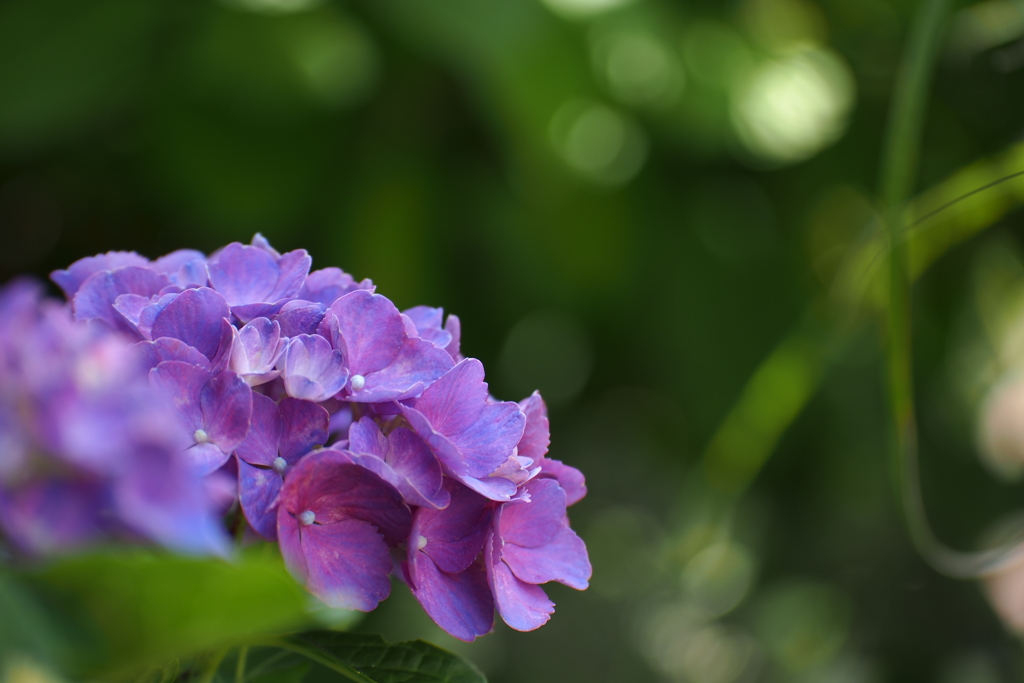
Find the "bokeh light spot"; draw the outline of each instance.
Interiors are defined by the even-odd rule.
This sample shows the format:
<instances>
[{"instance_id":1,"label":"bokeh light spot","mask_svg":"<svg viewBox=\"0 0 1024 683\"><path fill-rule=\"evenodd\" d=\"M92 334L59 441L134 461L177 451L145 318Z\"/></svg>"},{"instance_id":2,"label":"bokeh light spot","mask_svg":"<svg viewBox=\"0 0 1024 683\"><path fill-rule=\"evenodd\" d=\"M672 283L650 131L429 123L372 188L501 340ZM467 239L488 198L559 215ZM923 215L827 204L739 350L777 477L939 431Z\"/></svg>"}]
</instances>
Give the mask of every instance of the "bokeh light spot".
<instances>
[{"instance_id":1,"label":"bokeh light spot","mask_svg":"<svg viewBox=\"0 0 1024 683\"><path fill-rule=\"evenodd\" d=\"M574 19L581 19L588 18L631 4L634 0L541 0L544 5L557 14L565 18Z\"/></svg>"},{"instance_id":2,"label":"bokeh light spot","mask_svg":"<svg viewBox=\"0 0 1024 683\"><path fill-rule=\"evenodd\" d=\"M838 139L845 132L847 116L854 102L854 84L851 74L842 59L829 50L808 48L765 62L748 77L738 84L732 95L732 119L740 139L754 155L779 163L793 163L807 159Z\"/></svg>"},{"instance_id":3,"label":"bokeh light spot","mask_svg":"<svg viewBox=\"0 0 1024 683\"><path fill-rule=\"evenodd\" d=\"M596 183L614 186L621 185L631 180L642 167L647 157L648 143L646 135L639 125L620 112L606 105L581 101L570 101L561 107L552 119L550 130L553 143L567 165L582 176Z\"/></svg>"},{"instance_id":4,"label":"bokeh light spot","mask_svg":"<svg viewBox=\"0 0 1024 683\"><path fill-rule=\"evenodd\" d=\"M671 105L682 93L685 81L684 71L681 62L671 49L650 32L632 30L609 33L594 30L591 36L592 53L595 69L615 97L626 104L657 107Z\"/></svg>"},{"instance_id":5,"label":"bokeh light spot","mask_svg":"<svg viewBox=\"0 0 1024 683\"><path fill-rule=\"evenodd\" d=\"M503 382L518 397L523 397L539 389L550 406L567 404L578 396L590 375L593 361L592 345L588 333L580 323L568 315L556 312L540 312L525 317L516 324L506 341L499 360L499 369Z\"/></svg>"}]
</instances>

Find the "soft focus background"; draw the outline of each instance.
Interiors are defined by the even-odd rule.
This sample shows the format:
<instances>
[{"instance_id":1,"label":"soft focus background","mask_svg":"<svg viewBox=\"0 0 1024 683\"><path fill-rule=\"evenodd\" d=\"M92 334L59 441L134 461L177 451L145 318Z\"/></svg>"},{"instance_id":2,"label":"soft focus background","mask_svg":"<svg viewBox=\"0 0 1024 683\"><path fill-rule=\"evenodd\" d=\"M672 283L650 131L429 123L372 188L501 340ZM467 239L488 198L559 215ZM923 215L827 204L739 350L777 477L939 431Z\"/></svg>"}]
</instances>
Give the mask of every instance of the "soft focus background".
<instances>
[{"instance_id":1,"label":"soft focus background","mask_svg":"<svg viewBox=\"0 0 1024 683\"><path fill-rule=\"evenodd\" d=\"M374 282L402 308L427 303L461 315L464 353L483 359L494 394L514 400L540 387L552 410L553 455L585 471L591 494L570 512L595 566L591 590L551 589L559 611L542 630L524 635L504 628L469 646L440 633L403 588L357 627L395 639L422 637L466 655L496 683L566 681L757 681L990 683L1024 676L1021 647L993 615L980 585L941 578L911 548L902 523L899 491L887 453L886 405L879 347L877 272L884 263L873 202L888 102L914 2L897 0L5 0L0 12L0 282L25 271L42 276L85 255L118 248L155 256L182 247L210 250L261 231L279 249L307 248L317 267L335 265ZM1013 210L1024 198L1024 183L1009 181L942 212L914 229L916 362L926 505L940 536L958 548L978 548L1016 509L1021 453L983 431L987 396L1020 366L1024 323L1024 224ZM918 214L1024 166L1024 2L986 0L959 6L948 30L925 130Z\"/></svg>"}]
</instances>

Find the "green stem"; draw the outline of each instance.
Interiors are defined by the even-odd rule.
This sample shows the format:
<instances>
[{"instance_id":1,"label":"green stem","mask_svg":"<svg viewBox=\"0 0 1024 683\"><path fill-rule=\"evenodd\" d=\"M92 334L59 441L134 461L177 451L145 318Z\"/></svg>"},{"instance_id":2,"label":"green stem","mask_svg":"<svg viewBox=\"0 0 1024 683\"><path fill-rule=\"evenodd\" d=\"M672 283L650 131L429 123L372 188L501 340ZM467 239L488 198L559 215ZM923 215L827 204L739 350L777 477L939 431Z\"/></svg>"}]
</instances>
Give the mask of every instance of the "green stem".
<instances>
[{"instance_id":1,"label":"green stem","mask_svg":"<svg viewBox=\"0 0 1024 683\"><path fill-rule=\"evenodd\" d=\"M248 654L249 646L241 646L239 649L235 675L235 683L244 683L245 679L247 654Z\"/></svg>"},{"instance_id":2,"label":"green stem","mask_svg":"<svg viewBox=\"0 0 1024 683\"><path fill-rule=\"evenodd\" d=\"M197 683L212 683L213 680L220 665L227 653L226 649L212 653L201 673Z\"/></svg>"},{"instance_id":3,"label":"green stem","mask_svg":"<svg viewBox=\"0 0 1024 683\"><path fill-rule=\"evenodd\" d=\"M888 389L893 422L892 449L897 459L905 512L911 538L922 555L940 572L959 578L973 578L992 571L1019 556L1022 548L1015 542L994 550L978 553L963 553L949 549L936 538L928 522L921 493L918 466L918 446L913 389L911 323L911 274L909 254L909 240L903 239L901 222L905 206L914 187L928 89L950 0L922 0L914 21L895 90L883 159L881 196L889 243L890 265L890 298L887 316L887 352Z\"/></svg>"}]
</instances>

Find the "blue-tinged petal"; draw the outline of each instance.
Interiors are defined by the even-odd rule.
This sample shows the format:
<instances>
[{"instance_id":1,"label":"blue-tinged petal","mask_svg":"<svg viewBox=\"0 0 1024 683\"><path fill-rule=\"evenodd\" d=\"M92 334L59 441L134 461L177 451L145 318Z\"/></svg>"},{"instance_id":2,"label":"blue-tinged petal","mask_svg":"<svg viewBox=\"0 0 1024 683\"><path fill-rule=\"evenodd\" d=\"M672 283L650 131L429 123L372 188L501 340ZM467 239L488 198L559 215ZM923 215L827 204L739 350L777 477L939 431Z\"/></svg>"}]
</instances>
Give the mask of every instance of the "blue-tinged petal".
<instances>
[{"instance_id":1,"label":"blue-tinged petal","mask_svg":"<svg viewBox=\"0 0 1024 683\"><path fill-rule=\"evenodd\" d=\"M207 264L211 286L224 297L229 305L233 307L252 303L268 301L277 284L280 273L277 263L277 259L265 250L257 247L245 246L239 243L231 243L209 259Z\"/></svg>"},{"instance_id":2,"label":"blue-tinged petal","mask_svg":"<svg viewBox=\"0 0 1024 683\"><path fill-rule=\"evenodd\" d=\"M173 454L157 449L141 450L131 464L131 468L117 482L113 493L119 518L126 525L167 547L189 554L212 554L226 556L230 553L230 542L202 480L183 466Z\"/></svg>"},{"instance_id":3,"label":"blue-tinged petal","mask_svg":"<svg viewBox=\"0 0 1024 683\"><path fill-rule=\"evenodd\" d=\"M250 387L233 372L224 371L211 378L200 394L200 403L204 420L204 427L210 441L217 445L223 452L230 454L243 442L249 430L252 412L253 393Z\"/></svg>"},{"instance_id":4,"label":"blue-tinged petal","mask_svg":"<svg viewBox=\"0 0 1024 683\"><path fill-rule=\"evenodd\" d=\"M220 348L223 328L222 321L230 315L230 310L224 298L211 288L190 289L181 293L156 316L151 329L152 338L168 337L178 339L189 344L212 360Z\"/></svg>"},{"instance_id":5,"label":"blue-tinged petal","mask_svg":"<svg viewBox=\"0 0 1024 683\"><path fill-rule=\"evenodd\" d=\"M438 568L428 555L422 552L412 551L409 557L409 569L413 593L429 616L443 629L456 638L469 642L492 631L494 622L494 602L483 566L477 563L457 574L445 573Z\"/></svg>"},{"instance_id":6,"label":"blue-tinged petal","mask_svg":"<svg viewBox=\"0 0 1024 683\"><path fill-rule=\"evenodd\" d=\"M300 546L308 569L307 589L330 607L370 612L389 595L391 586L389 576L393 566L388 547L380 533L369 523L354 519L345 519L335 523L322 525L318 523L299 527Z\"/></svg>"},{"instance_id":7,"label":"blue-tinged petal","mask_svg":"<svg viewBox=\"0 0 1024 683\"><path fill-rule=\"evenodd\" d=\"M345 385L348 380L348 371L345 366L342 352L332 348L329 342L319 335L300 335L291 339L283 356L282 376L287 393L292 397L317 402L325 401L339 392Z\"/></svg>"},{"instance_id":8,"label":"blue-tinged petal","mask_svg":"<svg viewBox=\"0 0 1024 683\"><path fill-rule=\"evenodd\" d=\"M406 337L398 354L390 364L381 370L364 375L364 387L358 391L351 391L348 400L363 403L375 403L409 398L421 394L423 390L453 367L453 362L446 352L421 339Z\"/></svg>"},{"instance_id":9,"label":"blue-tinged petal","mask_svg":"<svg viewBox=\"0 0 1024 683\"><path fill-rule=\"evenodd\" d=\"M292 337L304 334L315 334L324 316L325 308L319 303L296 299L285 303L274 316L274 320L280 325L281 335L285 337Z\"/></svg>"},{"instance_id":10,"label":"blue-tinged petal","mask_svg":"<svg viewBox=\"0 0 1024 683\"><path fill-rule=\"evenodd\" d=\"M250 525L265 539L272 542L277 540L277 513L276 502L282 486L282 477L275 469L255 467L240 459L238 463L239 471L238 487L240 503L244 514Z\"/></svg>"},{"instance_id":11,"label":"blue-tinged petal","mask_svg":"<svg viewBox=\"0 0 1024 683\"><path fill-rule=\"evenodd\" d=\"M76 320L101 320L114 329L130 333L135 331L113 307L117 297L123 294L135 294L146 297L154 296L169 283L168 277L144 267L128 266L111 271L96 272L84 281L73 298L72 305Z\"/></svg>"},{"instance_id":12,"label":"blue-tinged petal","mask_svg":"<svg viewBox=\"0 0 1024 683\"><path fill-rule=\"evenodd\" d=\"M200 404L200 395L211 375L203 368L183 361L172 360L161 363L150 371L150 382L161 390L163 394L172 400L180 420L190 436L197 430L204 428L203 416Z\"/></svg>"},{"instance_id":13,"label":"blue-tinged petal","mask_svg":"<svg viewBox=\"0 0 1024 683\"><path fill-rule=\"evenodd\" d=\"M239 459L252 465L261 465L270 468L279 453L279 443L282 436L283 426L278 405L269 397L253 392L252 397L252 407L250 428L244 440L236 449Z\"/></svg>"},{"instance_id":14,"label":"blue-tinged petal","mask_svg":"<svg viewBox=\"0 0 1024 683\"><path fill-rule=\"evenodd\" d=\"M279 407L283 428L280 440L280 454L289 464L293 464L315 447L326 444L328 437L329 413L322 407L313 402L287 397L280 402Z\"/></svg>"},{"instance_id":15,"label":"blue-tinged petal","mask_svg":"<svg viewBox=\"0 0 1024 683\"><path fill-rule=\"evenodd\" d=\"M191 473L196 476L203 477L214 473L227 463L230 457L230 453L225 452L218 446L210 442L197 443L186 450L183 456Z\"/></svg>"},{"instance_id":16,"label":"blue-tinged petal","mask_svg":"<svg viewBox=\"0 0 1024 683\"><path fill-rule=\"evenodd\" d=\"M333 303L329 310L336 316L340 335L344 342L347 363L351 373L365 376L386 367L393 362L401 349L404 339L404 328L399 310L386 297L363 290L357 290L342 297Z\"/></svg>"},{"instance_id":17,"label":"blue-tinged petal","mask_svg":"<svg viewBox=\"0 0 1024 683\"><path fill-rule=\"evenodd\" d=\"M106 503L107 490L98 481L50 479L24 485L13 491L0 491L0 528L13 544L27 553L43 555L68 552L97 539L107 526L100 514Z\"/></svg>"},{"instance_id":18,"label":"blue-tinged petal","mask_svg":"<svg viewBox=\"0 0 1024 683\"><path fill-rule=\"evenodd\" d=\"M353 291L360 290L368 290L372 292L374 287L371 281L367 279L357 283L350 275L335 267L329 267L309 273L297 296L298 299L319 303L325 307L329 307L339 298Z\"/></svg>"},{"instance_id":19,"label":"blue-tinged petal","mask_svg":"<svg viewBox=\"0 0 1024 683\"><path fill-rule=\"evenodd\" d=\"M409 542L431 557L441 570L450 573L458 573L468 568L481 553L490 526L492 511L487 499L448 479L445 487L450 496L450 504L443 510L421 508L416 511Z\"/></svg>"},{"instance_id":20,"label":"blue-tinged petal","mask_svg":"<svg viewBox=\"0 0 1024 683\"><path fill-rule=\"evenodd\" d=\"M55 270L49 276L63 291L69 300L73 298L84 281L96 272L109 271L128 266L147 267L148 259L134 252L118 252L112 251L106 253L80 259L64 270Z\"/></svg>"},{"instance_id":21,"label":"blue-tinged petal","mask_svg":"<svg viewBox=\"0 0 1024 683\"><path fill-rule=\"evenodd\" d=\"M413 432L404 428L396 428L387 437L388 445L387 462L401 479L399 489L409 504L419 506L427 506L439 509L444 508L449 504L450 498L449 492L443 486L443 475L441 465L422 439ZM350 449L356 450L351 444L352 434L350 429Z\"/></svg>"},{"instance_id":22,"label":"blue-tinged petal","mask_svg":"<svg viewBox=\"0 0 1024 683\"><path fill-rule=\"evenodd\" d=\"M277 280L266 301L274 301L295 297L302 287L308 274L313 260L303 248L283 254L277 262L279 273Z\"/></svg>"}]
</instances>

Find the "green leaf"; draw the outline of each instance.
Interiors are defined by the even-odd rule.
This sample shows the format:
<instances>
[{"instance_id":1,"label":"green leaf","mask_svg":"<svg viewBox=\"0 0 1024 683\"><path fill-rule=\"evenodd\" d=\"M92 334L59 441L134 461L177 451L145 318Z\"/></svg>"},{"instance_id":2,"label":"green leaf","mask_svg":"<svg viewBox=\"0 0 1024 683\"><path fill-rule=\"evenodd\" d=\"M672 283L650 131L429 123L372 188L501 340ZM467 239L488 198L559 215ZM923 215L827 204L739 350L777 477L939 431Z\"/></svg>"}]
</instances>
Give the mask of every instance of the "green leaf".
<instances>
[{"instance_id":1,"label":"green leaf","mask_svg":"<svg viewBox=\"0 0 1024 683\"><path fill-rule=\"evenodd\" d=\"M67 654L68 644L64 630L58 627L52 615L14 578L0 572L0 657L0 672L2 672L9 657L29 656L36 660L51 663L63 659Z\"/></svg>"},{"instance_id":2,"label":"green leaf","mask_svg":"<svg viewBox=\"0 0 1024 683\"><path fill-rule=\"evenodd\" d=\"M60 606L64 618L76 623L96 641L78 650L71 661L69 673L110 678L123 677L173 660L308 626L308 598L303 589L288 574L278 556L250 554L231 562L209 558L190 558L135 552L128 554L98 554L65 559L27 576L28 583L51 604Z\"/></svg>"},{"instance_id":3,"label":"green leaf","mask_svg":"<svg viewBox=\"0 0 1024 683\"><path fill-rule=\"evenodd\" d=\"M358 683L486 683L484 676L472 664L449 652L423 641L416 641L391 644L377 636L322 631L305 633L279 641L273 644L301 655Z\"/></svg>"}]
</instances>

